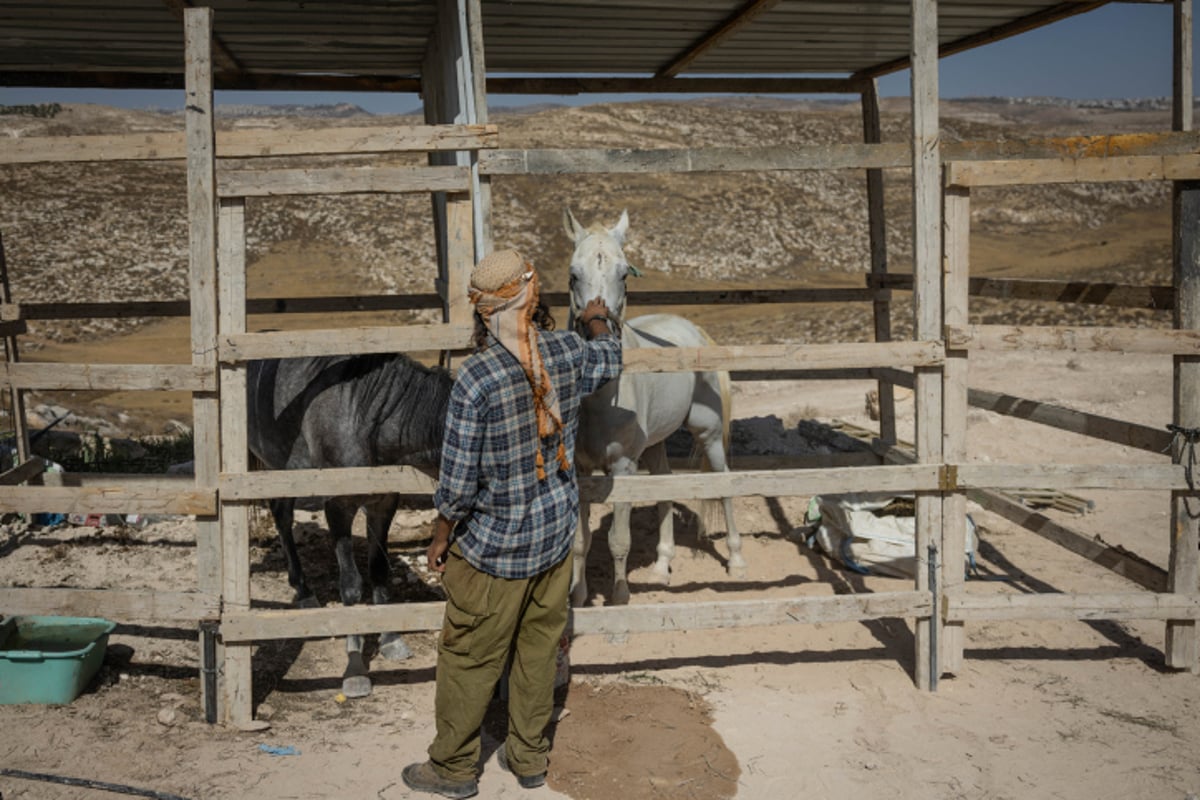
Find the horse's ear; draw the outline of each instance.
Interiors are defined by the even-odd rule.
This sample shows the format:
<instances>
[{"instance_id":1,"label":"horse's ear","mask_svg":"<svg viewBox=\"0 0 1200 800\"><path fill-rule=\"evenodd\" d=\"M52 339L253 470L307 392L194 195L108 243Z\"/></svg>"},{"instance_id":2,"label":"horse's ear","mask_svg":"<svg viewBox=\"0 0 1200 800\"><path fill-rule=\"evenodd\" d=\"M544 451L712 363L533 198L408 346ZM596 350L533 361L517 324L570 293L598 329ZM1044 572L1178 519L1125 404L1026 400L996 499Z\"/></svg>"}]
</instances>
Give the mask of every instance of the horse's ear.
<instances>
[{"instance_id":1,"label":"horse's ear","mask_svg":"<svg viewBox=\"0 0 1200 800\"><path fill-rule=\"evenodd\" d=\"M573 242L577 242L585 232L584 228L575 217L569 207L564 207L563 220L564 231Z\"/></svg>"},{"instance_id":2,"label":"horse's ear","mask_svg":"<svg viewBox=\"0 0 1200 800\"><path fill-rule=\"evenodd\" d=\"M629 219L627 210L623 210L620 218L614 228L610 229L609 233L623 245L625 241L626 236L629 226Z\"/></svg>"}]
</instances>

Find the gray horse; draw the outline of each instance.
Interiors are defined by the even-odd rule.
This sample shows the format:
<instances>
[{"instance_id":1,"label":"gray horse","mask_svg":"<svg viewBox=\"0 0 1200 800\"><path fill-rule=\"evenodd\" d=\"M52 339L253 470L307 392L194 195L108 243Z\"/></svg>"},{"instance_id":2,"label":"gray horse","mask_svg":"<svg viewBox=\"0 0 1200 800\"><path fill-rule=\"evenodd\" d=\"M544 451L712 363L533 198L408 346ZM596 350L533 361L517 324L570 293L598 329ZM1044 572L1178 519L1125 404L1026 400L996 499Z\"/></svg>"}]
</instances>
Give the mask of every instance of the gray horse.
<instances>
[{"instance_id":1,"label":"gray horse","mask_svg":"<svg viewBox=\"0 0 1200 800\"><path fill-rule=\"evenodd\" d=\"M446 410L453 379L448 371L422 365L401 354L280 359L251 362L248 367L248 438L250 451L269 469L310 469L409 464L435 475L439 464ZM363 601L364 582L353 560L350 526L360 506L366 512L368 547L368 568L374 604L390 602L390 565L387 555L387 535L400 498L395 494L327 497L323 507L339 567L339 587L342 604L349 606ZM289 578L298 607L319 605L303 574L292 532L295 498L271 499L270 508L286 556ZM368 695L372 688L362 653L362 635L347 636L348 663L343 679L343 693L350 698ZM403 659L412 654L399 633L381 634L379 652L388 659Z\"/></svg>"}]
</instances>

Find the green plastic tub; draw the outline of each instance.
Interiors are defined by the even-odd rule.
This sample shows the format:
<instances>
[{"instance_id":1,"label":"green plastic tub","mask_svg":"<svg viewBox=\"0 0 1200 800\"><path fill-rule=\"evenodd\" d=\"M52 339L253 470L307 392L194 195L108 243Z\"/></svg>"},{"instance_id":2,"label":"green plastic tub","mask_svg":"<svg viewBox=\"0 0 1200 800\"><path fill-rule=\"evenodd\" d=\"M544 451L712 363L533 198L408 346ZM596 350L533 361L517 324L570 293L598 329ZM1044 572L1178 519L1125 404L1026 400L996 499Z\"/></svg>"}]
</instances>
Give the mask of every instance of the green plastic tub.
<instances>
[{"instance_id":1,"label":"green plastic tub","mask_svg":"<svg viewBox=\"0 0 1200 800\"><path fill-rule=\"evenodd\" d=\"M74 700L87 685L104 660L108 637L117 624L101 618L50 616L14 616L0 622L0 704L38 703L43 704L66 704Z\"/></svg>"}]
</instances>

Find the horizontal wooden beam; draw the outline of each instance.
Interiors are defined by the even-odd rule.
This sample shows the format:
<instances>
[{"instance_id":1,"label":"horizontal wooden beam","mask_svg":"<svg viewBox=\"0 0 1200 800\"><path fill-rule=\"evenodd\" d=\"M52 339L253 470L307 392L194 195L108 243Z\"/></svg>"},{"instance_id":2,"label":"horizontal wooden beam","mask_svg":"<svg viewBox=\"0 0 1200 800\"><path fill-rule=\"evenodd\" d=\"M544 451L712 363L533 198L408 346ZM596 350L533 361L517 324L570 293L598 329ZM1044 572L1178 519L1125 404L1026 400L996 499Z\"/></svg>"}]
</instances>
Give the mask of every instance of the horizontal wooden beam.
<instances>
[{"instance_id":1,"label":"horizontal wooden beam","mask_svg":"<svg viewBox=\"0 0 1200 800\"><path fill-rule=\"evenodd\" d=\"M81 589L68 588L0 588L0 607L6 615L51 615L100 617L121 623L130 622L157 623L197 623L202 620L218 618L220 611L220 600L219 596L188 592L175 592L154 590Z\"/></svg>"},{"instance_id":2,"label":"horizontal wooden beam","mask_svg":"<svg viewBox=\"0 0 1200 800\"><path fill-rule=\"evenodd\" d=\"M935 366L944 362L944 352L940 342L910 341L834 344L783 344L777 345L713 346L701 348L649 348L627 349L623 352L623 369L627 372L663 372L723 370L844 369L895 366Z\"/></svg>"},{"instance_id":3,"label":"horizontal wooden beam","mask_svg":"<svg viewBox=\"0 0 1200 800\"><path fill-rule=\"evenodd\" d=\"M932 598L929 592L906 591L863 594L766 599L575 608L571 610L574 635L696 630L800 623L807 624L889 618L924 618L933 615ZM226 612L221 619L220 634L226 644L292 638L321 638L393 630L407 632L441 630L445 603L435 602L296 610Z\"/></svg>"},{"instance_id":4,"label":"horizontal wooden beam","mask_svg":"<svg viewBox=\"0 0 1200 800\"><path fill-rule=\"evenodd\" d=\"M227 363L259 359L332 355L426 351L462 349L468 347L475 328L469 325L431 324L432 325L362 327L305 331L279 331L225 335L219 338L219 359Z\"/></svg>"},{"instance_id":5,"label":"horizontal wooden beam","mask_svg":"<svg viewBox=\"0 0 1200 800\"><path fill-rule=\"evenodd\" d=\"M218 194L221 198L299 195L369 193L464 192L470 188L470 171L468 167L446 166L426 166L422 167L341 167L317 169L220 169L217 175Z\"/></svg>"},{"instance_id":6,"label":"horizontal wooden beam","mask_svg":"<svg viewBox=\"0 0 1200 800\"><path fill-rule=\"evenodd\" d=\"M212 516L217 510L216 492L211 490L197 490L183 491L173 488L135 488L114 485L110 486L70 487L33 486L0 486L0 506L7 510L30 513L119 513L170 514Z\"/></svg>"},{"instance_id":7,"label":"horizontal wooden beam","mask_svg":"<svg viewBox=\"0 0 1200 800\"><path fill-rule=\"evenodd\" d=\"M610 94L657 94L670 93L693 94L855 94L861 91L863 82L846 78L713 78L691 77L686 78L524 77L489 77L487 81L487 94L532 94L573 95L599 93Z\"/></svg>"},{"instance_id":8,"label":"horizontal wooden beam","mask_svg":"<svg viewBox=\"0 0 1200 800\"><path fill-rule=\"evenodd\" d=\"M24 320L14 320L12 321L0 321L0 337L13 337L27 333L27 326Z\"/></svg>"},{"instance_id":9,"label":"horizontal wooden beam","mask_svg":"<svg viewBox=\"0 0 1200 800\"><path fill-rule=\"evenodd\" d=\"M218 158L240 158L395 152L422 152L476 150L496 147L499 140L497 127L493 125L416 125L408 126L303 130L251 130L217 131L216 152ZM183 160L185 156L184 132L148 133L83 136L27 137L8 140L0 153L0 164L78 161Z\"/></svg>"},{"instance_id":10,"label":"horizontal wooden beam","mask_svg":"<svg viewBox=\"0 0 1200 800\"><path fill-rule=\"evenodd\" d=\"M222 473L218 479L218 491L222 501L245 501L284 497L308 497L391 493L432 495L436 487L436 479L411 467L380 466L329 469L283 470L268 470L243 473Z\"/></svg>"},{"instance_id":11,"label":"horizontal wooden beam","mask_svg":"<svg viewBox=\"0 0 1200 800\"><path fill-rule=\"evenodd\" d=\"M1082 489L1139 490L1149 489L1179 491L1190 491L1183 464L958 464L945 466L947 471L943 476L943 485L947 491L957 488L974 489L1025 489L1032 488L1069 490Z\"/></svg>"},{"instance_id":12,"label":"horizontal wooden beam","mask_svg":"<svg viewBox=\"0 0 1200 800\"><path fill-rule=\"evenodd\" d=\"M996 351L1056 351L1194 355L1200 354L1200 332L1187 330L1138 329L1109 327L1016 326L1002 325L972 325L963 327L949 326L945 329L946 348L950 349Z\"/></svg>"},{"instance_id":13,"label":"horizontal wooden beam","mask_svg":"<svg viewBox=\"0 0 1200 800\"><path fill-rule=\"evenodd\" d=\"M947 621L958 622L1027 620L1163 620L1200 619L1200 595L1162 594L1141 592L1137 593L1074 594L1009 594L993 595L947 594L943 596L944 613Z\"/></svg>"},{"instance_id":14,"label":"horizontal wooden beam","mask_svg":"<svg viewBox=\"0 0 1200 800\"><path fill-rule=\"evenodd\" d=\"M1156 156L1145 155L1141 156L1120 156L998 161L955 162L947 164L945 174L946 186L974 187L1036 184L1093 183L1139 181L1194 180L1200 177L1200 155L1182 155Z\"/></svg>"},{"instance_id":15,"label":"horizontal wooden beam","mask_svg":"<svg viewBox=\"0 0 1200 800\"><path fill-rule=\"evenodd\" d=\"M100 390L107 391L130 390L209 392L216 390L217 382L215 370L206 367L180 364L85 364L26 362L6 362L0 376L0 385L26 389L57 390Z\"/></svg>"},{"instance_id":16,"label":"horizontal wooden beam","mask_svg":"<svg viewBox=\"0 0 1200 800\"><path fill-rule=\"evenodd\" d=\"M969 278L968 292L970 296L1020 300L1025 300L1163 310L1173 309L1174 289L1170 286L1139 286L1102 282L1094 282L983 278ZM913 275L890 273L885 275L868 276L868 283L874 286L911 292L913 286Z\"/></svg>"}]
</instances>

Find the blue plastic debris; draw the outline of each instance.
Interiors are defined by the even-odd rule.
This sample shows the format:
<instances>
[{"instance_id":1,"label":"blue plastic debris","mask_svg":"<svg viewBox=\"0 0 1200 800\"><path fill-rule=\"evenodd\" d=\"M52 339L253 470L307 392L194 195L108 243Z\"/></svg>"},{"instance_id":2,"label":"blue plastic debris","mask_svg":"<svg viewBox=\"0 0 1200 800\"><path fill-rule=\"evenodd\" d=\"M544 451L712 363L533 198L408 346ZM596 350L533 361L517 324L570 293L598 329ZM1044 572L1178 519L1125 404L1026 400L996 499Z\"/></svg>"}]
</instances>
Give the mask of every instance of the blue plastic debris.
<instances>
[{"instance_id":1,"label":"blue plastic debris","mask_svg":"<svg viewBox=\"0 0 1200 800\"><path fill-rule=\"evenodd\" d=\"M299 755L299 750L292 746L278 746L265 744L259 744L259 749L263 752L273 755L286 756Z\"/></svg>"}]
</instances>

